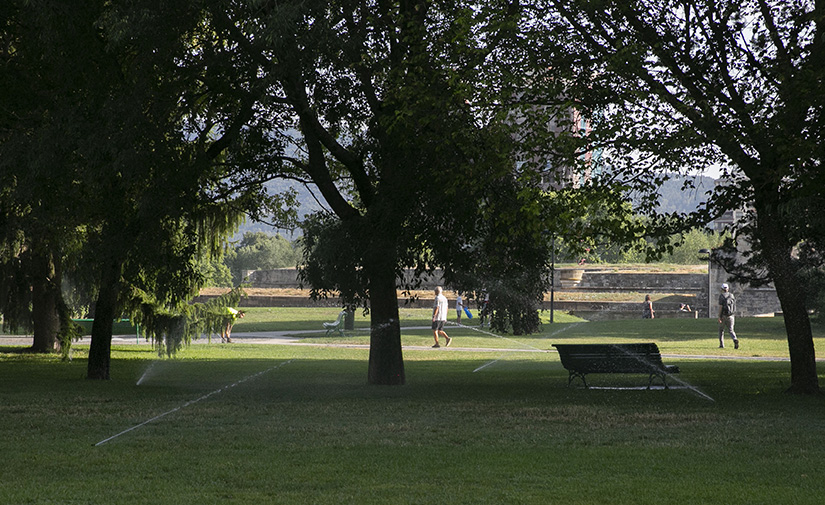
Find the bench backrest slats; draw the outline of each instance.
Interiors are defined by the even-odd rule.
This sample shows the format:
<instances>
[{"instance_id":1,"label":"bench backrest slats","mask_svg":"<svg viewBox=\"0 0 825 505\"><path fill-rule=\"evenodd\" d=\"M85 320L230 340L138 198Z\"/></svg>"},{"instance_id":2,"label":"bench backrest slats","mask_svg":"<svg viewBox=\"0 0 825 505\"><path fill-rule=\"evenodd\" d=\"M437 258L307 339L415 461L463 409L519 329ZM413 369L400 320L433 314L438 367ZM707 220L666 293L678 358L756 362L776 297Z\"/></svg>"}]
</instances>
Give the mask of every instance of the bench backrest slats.
<instances>
[{"instance_id":1,"label":"bench backrest slats","mask_svg":"<svg viewBox=\"0 0 825 505\"><path fill-rule=\"evenodd\" d=\"M654 373L663 371L665 367L662 362L661 355L655 343L643 343L639 344L552 344L558 351L563 365L566 369L583 373Z\"/></svg>"}]
</instances>

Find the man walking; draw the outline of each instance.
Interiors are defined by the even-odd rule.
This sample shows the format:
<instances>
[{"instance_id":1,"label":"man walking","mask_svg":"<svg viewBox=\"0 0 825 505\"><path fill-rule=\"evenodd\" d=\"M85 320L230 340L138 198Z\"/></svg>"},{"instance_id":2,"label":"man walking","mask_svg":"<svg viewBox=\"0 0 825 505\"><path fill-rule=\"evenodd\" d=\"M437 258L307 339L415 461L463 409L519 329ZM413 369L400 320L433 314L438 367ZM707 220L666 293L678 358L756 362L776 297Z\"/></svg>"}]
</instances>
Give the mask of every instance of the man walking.
<instances>
[{"instance_id":1,"label":"man walking","mask_svg":"<svg viewBox=\"0 0 825 505\"><path fill-rule=\"evenodd\" d=\"M439 333L445 338L445 347L449 346L451 342L451 338L446 333L443 328L447 320L448 306L447 298L442 294L442 288L439 286L435 288L435 300L433 309L432 326L435 342L432 348L437 348L441 347L439 343Z\"/></svg>"},{"instance_id":2,"label":"man walking","mask_svg":"<svg viewBox=\"0 0 825 505\"><path fill-rule=\"evenodd\" d=\"M726 329L734 343L734 348L739 350L739 341L735 333L734 328L735 298L733 294L729 292L729 287L727 283L723 283L721 287L721 292L718 299L719 308L718 323L719 347L724 349L724 332Z\"/></svg>"}]
</instances>

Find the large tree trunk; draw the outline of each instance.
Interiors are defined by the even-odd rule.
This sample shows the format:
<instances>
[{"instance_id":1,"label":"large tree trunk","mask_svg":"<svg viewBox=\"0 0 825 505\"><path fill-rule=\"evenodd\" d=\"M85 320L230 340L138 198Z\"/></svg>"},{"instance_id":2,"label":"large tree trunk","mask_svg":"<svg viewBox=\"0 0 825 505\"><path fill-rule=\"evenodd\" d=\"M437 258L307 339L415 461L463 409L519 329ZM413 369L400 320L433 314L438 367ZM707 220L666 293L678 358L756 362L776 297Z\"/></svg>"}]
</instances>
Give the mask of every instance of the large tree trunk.
<instances>
[{"instance_id":1,"label":"large tree trunk","mask_svg":"<svg viewBox=\"0 0 825 505\"><path fill-rule=\"evenodd\" d=\"M87 378L97 380L110 380L110 365L113 322L117 315L120 280L120 265L115 262L103 269L100 288L95 306L87 371Z\"/></svg>"},{"instance_id":2,"label":"large tree trunk","mask_svg":"<svg viewBox=\"0 0 825 505\"><path fill-rule=\"evenodd\" d=\"M35 258L35 270L32 283L32 306L33 340L32 351L40 353L54 352L58 347L57 335L60 325L58 311L60 291L59 282L54 262L50 253L45 253Z\"/></svg>"},{"instance_id":3,"label":"large tree trunk","mask_svg":"<svg viewBox=\"0 0 825 505\"><path fill-rule=\"evenodd\" d=\"M400 328L394 262L385 257L374 261L369 267L369 280L371 327L369 362L368 373L368 383L378 385L405 385L405 376L400 333Z\"/></svg>"},{"instance_id":4,"label":"large tree trunk","mask_svg":"<svg viewBox=\"0 0 825 505\"><path fill-rule=\"evenodd\" d=\"M816 368L815 352L810 321L805 301L805 291L803 283L798 274L798 269L791 255L792 246L782 228L780 216L772 211L772 207L757 204L758 226L757 230L763 251L767 259L770 276L773 280L784 316L791 366L791 385L787 392L802 394L816 394L820 393Z\"/></svg>"},{"instance_id":5,"label":"large tree trunk","mask_svg":"<svg viewBox=\"0 0 825 505\"><path fill-rule=\"evenodd\" d=\"M785 280L775 282L775 283L783 312L791 362L791 385L787 392L806 394L820 394L815 357L815 351L809 317L805 304L804 292L799 287Z\"/></svg>"}]
</instances>

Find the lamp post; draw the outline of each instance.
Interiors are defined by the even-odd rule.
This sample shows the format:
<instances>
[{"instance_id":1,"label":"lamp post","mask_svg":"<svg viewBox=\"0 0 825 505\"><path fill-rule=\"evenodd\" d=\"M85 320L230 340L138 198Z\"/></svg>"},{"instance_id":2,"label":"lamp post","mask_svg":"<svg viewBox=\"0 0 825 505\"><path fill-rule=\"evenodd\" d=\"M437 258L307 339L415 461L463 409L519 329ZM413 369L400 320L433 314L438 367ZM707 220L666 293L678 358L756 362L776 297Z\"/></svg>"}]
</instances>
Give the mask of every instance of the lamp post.
<instances>
[{"instance_id":1,"label":"lamp post","mask_svg":"<svg viewBox=\"0 0 825 505\"><path fill-rule=\"evenodd\" d=\"M708 299L707 303L708 313L708 318L712 318L712 303L711 270L711 265L712 261L711 256L711 250L707 249L701 249L697 252L700 254L707 255L708 267L708 272L707 276L708 280L708 289L707 293ZM699 259L705 259L704 257Z\"/></svg>"},{"instance_id":2,"label":"lamp post","mask_svg":"<svg viewBox=\"0 0 825 505\"><path fill-rule=\"evenodd\" d=\"M554 235L552 240L551 255L551 288L550 295L551 293L550 302L550 324L554 323L554 302L555 280L555 239Z\"/></svg>"}]
</instances>

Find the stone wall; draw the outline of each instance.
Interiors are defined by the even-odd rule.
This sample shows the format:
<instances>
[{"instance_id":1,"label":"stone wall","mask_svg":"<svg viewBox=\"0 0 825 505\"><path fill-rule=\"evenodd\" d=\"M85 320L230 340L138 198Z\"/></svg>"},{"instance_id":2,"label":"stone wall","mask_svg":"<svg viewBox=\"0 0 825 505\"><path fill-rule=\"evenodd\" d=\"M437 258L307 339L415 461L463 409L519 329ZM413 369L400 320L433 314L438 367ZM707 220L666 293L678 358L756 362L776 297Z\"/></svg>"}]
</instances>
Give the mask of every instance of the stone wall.
<instances>
[{"instance_id":1,"label":"stone wall","mask_svg":"<svg viewBox=\"0 0 825 505\"><path fill-rule=\"evenodd\" d=\"M737 299L737 315L745 316L769 315L781 310L775 290L772 285L760 288L729 282L727 272L714 264L711 273L710 282L707 274L673 273L625 273L590 271L585 271L578 289L593 291L615 292L628 291L643 293L667 293L693 295L696 301L692 309L696 310L700 317L708 317L708 288L712 294L710 310L712 317L716 317L718 310L717 299L721 289L721 283L728 282L730 289Z\"/></svg>"},{"instance_id":2,"label":"stone wall","mask_svg":"<svg viewBox=\"0 0 825 505\"><path fill-rule=\"evenodd\" d=\"M297 288L299 285L297 275L297 269L293 268L280 268L282 269L264 270L256 270L244 272L247 281L252 287L259 288L277 288L281 289L292 288Z\"/></svg>"},{"instance_id":3,"label":"stone wall","mask_svg":"<svg viewBox=\"0 0 825 505\"><path fill-rule=\"evenodd\" d=\"M666 291L670 292L687 291L699 291L706 288L707 276L703 274L677 273L627 273L592 271L585 270L579 287L586 288L597 288L604 291L622 290L653 291Z\"/></svg>"},{"instance_id":4,"label":"stone wall","mask_svg":"<svg viewBox=\"0 0 825 505\"><path fill-rule=\"evenodd\" d=\"M708 275L685 273L628 273L585 270L579 283L574 287L565 286L558 278L556 284L556 292L619 292L679 294L694 297L696 303L691 303L691 308L701 317L708 317ZM728 282L737 300L737 315L748 316L772 314L781 310L775 291L772 286L755 288ZM575 305L567 308L564 302L556 301L556 310L570 310L576 313L613 313L618 317L635 317L637 302L568 302ZM297 270L293 268L282 269L250 271L248 277L251 286L257 288L298 288ZM283 297L255 297L262 299L245 301L247 306L288 306L297 303L304 306L333 306L338 300L327 300L319 302L290 300ZM727 273L719 268L713 268L710 276L711 314L714 318L718 309L716 302L721 284L727 282ZM436 270L433 274L425 275L419 288L425 290L442 284L441 270ZM665 306L657 307L664 315L678 312L678 303L673 307ZM408 281L413 277L409 270L405 276ZM421 300L417 306L431 306ZM692 317L677 313L674 317Z\"/></svg>"},{"instance_id":5,"label":"stone wall","mask_svg":"<svg viewBox=\"0 0 825 505\"><path fill-rule=\"evenodd\" d=\"M782 310L774 286L770 284L764 287L756 288L730 281L728 273L718 265L713 264L711 269L710 290L712 295L711 304L714 318L718 314L717 298L721 292L721 283L728 283L731 291L736 299L736 315L750 316L759 315L770 315ZM703 291L703 301L707 305L707 298L708 286Z\"/></svg>"}]
</instances>

